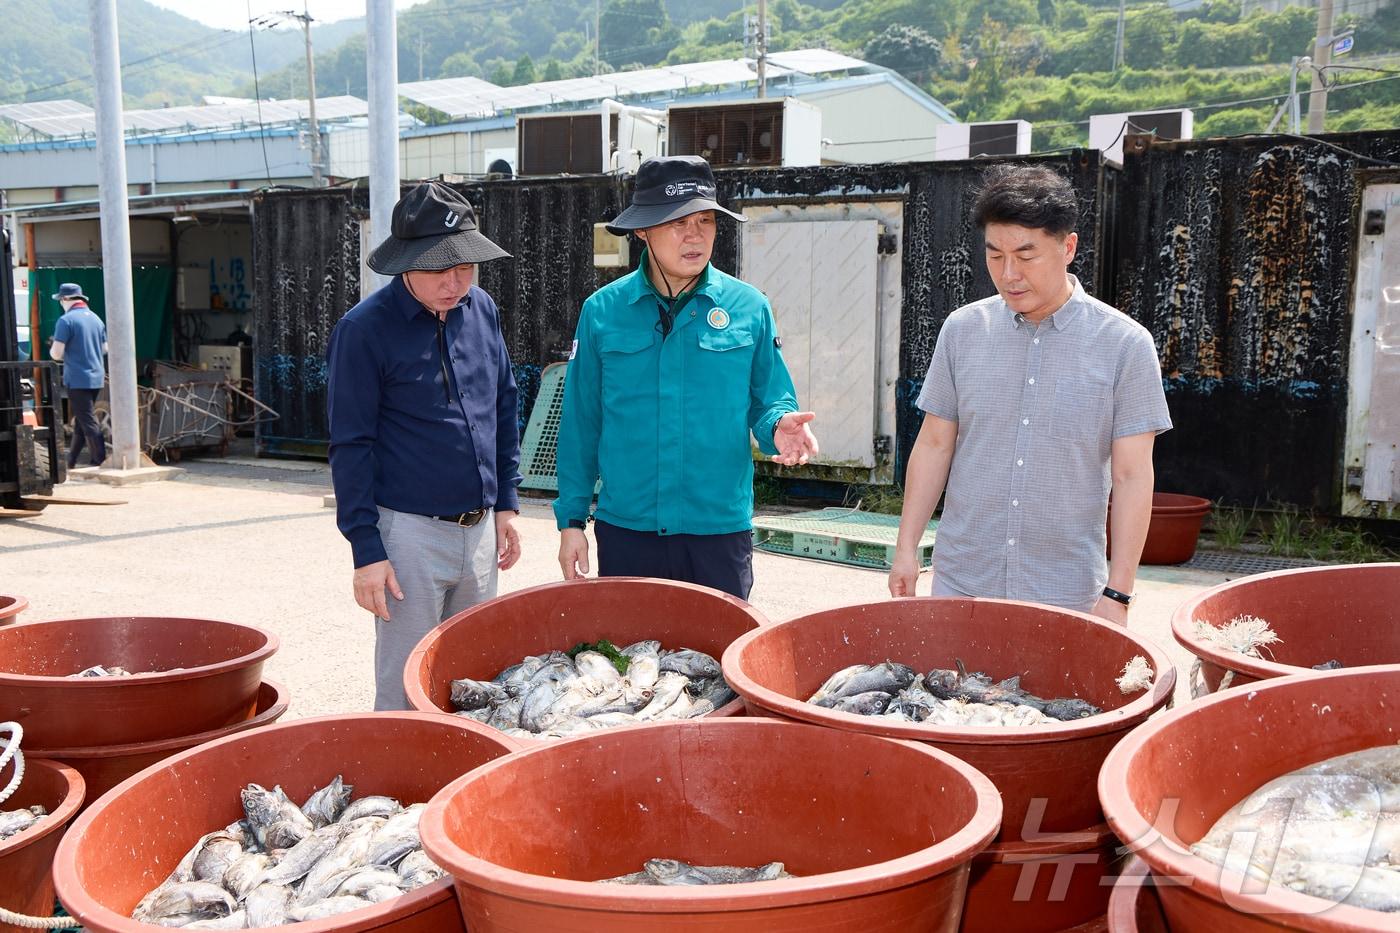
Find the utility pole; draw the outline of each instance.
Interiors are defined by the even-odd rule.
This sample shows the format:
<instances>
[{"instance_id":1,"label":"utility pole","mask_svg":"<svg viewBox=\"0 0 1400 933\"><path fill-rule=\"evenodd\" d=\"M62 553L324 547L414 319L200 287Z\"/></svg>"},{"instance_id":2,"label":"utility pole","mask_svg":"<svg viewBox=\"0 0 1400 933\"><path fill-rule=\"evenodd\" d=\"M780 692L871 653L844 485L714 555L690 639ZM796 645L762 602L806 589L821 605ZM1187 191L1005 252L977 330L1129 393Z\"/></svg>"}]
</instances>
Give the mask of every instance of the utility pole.
<instances>
[{"instance_id":1,"label":"utility pole","mask_svg":"<svg viewBox=\"0 0 1400 933\"><path fill-rule=\"evenodd\" d=\"M1114 50L1113 71L1115 72L1123 67L1124 61L1125 31L1125 0L1119 0L1119 5Z\"/></svg>"},{"instance_id":2,"label":"utility pole","mask_svg":"<svg viewBox=\"0 0 1400 933\"><path fill-rule=\"evenodd\" d=\"M371 243L377 245L390 235L392 211L399 197L399 161L397 85L397 34L393 0L368 0L367 19L367 56L370 151L370 219ZM387 282L385 277L369 271L362 286L362 295Z\"/></svg>"},{"instance_id":3,"label":"utility pole","mask_svg":"<svg viewBox=\"0 0 1400 933\"><path fill-rule=\"evenodd\" d=\"M303 12L281 11L277 15L298 21L303 28L306 57L310 154L310 163L313 187L321 187L324 183L324 164L318 123L316 115L316 85L313 48L310 29L313 21L305 4Z\"/></svg>"},{"instance_id":4,"label":"utility pole","mask_svg":"<svg viewBox=\"0 0 1400 933\"><path fill-rule=\"evenodd\" d=\"M1296 57L1292 59L1292 65L1290 75L1289 107L1290 111L1290 131L1294 134L1301 133L1301 118L1297 84L1298 73L1302 68L1311 66L1311 57L1305 56L1300 58Z\"/></svg>"},{"instance_id":5,"label":"utility pole","mask_svg":"<svg viewBox=\"0 0 1400 933\"><path fill-rule=\"evenodd\" d=\"M757 26L755 39L757 80L757 96L761 99L767 97L766 82L767 32L767 5L766 0L757 0Z\"/></svg>"},{"instance_id":6,"label":"utility pole","mask_svg":"<svg viewBox=\"0 0 1400 933\"><path fill-rule=\"evenodd\" d=\"M1312 55L1313 71L1308 109L1307 133L1311 134L1322 133L1327 100L1326 77L1326 68L1329 64L1333 44L1335 40L1333 33L1334 5L1333 0L1319 0L1317 34Z\"/></svg>"},{"instance_id":7,"label":"utility pole","mask_svg":"<svg viewBox=\"0 0 1400 933\"><path fill-rule=\"evenodd\" d=\"M593 73L596 77L600 72L600 42L601 10L601 0L595 0L594 46L595 48Z\"/></svg>"},{"instance_id":8,"label":"utility pole","mask_svg":"<svg viewBox=\"0 0 1400 933\"><path fill-rule=\"evenodd\" d=\"M130 229L116 0L89 0L90 26L96 111L96 146L99 168L100 225L110 369L110 395L113 441L110 463L119 470L132 470L141 467L139 438Z\"/></svg>"}]
</instances>

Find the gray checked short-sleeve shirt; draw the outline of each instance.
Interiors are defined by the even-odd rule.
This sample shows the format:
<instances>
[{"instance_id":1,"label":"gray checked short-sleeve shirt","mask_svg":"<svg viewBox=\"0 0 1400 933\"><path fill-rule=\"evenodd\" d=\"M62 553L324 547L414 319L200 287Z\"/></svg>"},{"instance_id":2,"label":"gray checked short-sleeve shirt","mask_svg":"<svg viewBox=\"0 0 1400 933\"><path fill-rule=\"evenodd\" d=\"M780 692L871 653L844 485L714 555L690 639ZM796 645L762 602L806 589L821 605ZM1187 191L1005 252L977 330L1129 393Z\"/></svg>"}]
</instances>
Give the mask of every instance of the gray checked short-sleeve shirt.
<instances>
[{"instance_id":1,"label":"gray checked short-sleeve shirt","mask_svg":"<svg viewBox=\"0 0 1400 933\"><path fill-rule=\"evenodd\" d=\"M999 294L957 309L943 325L917 405L924 411L959 425L934 552L934 567L944 586L965 595L1025 600L1082 610L1092 609L1107 581L1105 522L1111 483L1110 458L1113 439L1171 429L1156 349L1149 331L1123 313L1091 297L1073 277L1074 291L1067 303L1037 326L1009 309Z\"/></svg>"}]
</instances>

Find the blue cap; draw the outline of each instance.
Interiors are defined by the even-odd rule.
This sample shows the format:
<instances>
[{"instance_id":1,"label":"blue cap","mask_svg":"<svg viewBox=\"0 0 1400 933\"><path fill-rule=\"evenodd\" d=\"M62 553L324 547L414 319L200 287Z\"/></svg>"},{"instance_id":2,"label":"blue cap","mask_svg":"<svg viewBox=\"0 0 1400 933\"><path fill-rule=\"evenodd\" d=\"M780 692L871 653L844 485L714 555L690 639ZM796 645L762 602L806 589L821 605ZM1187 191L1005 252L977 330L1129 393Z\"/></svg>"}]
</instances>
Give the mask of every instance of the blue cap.
<instances>
[{"instance_id":1,"label":"blue cap","mask_svg":"<svg viewBox=\"0 0 1400 933\"><path fill-rule=\"evenodd\" d=\"M53 300L78 299L85 301L89 300L83 293L82 287L74 283L61 283L58 292L52 295Z\"/></svg>"}]
</instances>

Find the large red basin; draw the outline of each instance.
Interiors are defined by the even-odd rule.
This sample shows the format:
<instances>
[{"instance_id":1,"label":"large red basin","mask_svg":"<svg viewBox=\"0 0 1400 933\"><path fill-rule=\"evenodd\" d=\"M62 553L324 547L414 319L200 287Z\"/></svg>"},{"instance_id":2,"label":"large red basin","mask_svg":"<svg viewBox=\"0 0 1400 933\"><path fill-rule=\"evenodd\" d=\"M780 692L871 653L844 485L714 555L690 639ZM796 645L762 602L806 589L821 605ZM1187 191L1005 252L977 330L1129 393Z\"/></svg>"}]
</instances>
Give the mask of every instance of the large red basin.
<instances>
[{"instance_id":1,"label":"large red basin","mask_svg":"<svg viewBox=\"0 0 1400 933\"><path fill-rule=\"evenodd\" d=\"M1107 915L1109 933L1168 933L1168 929L1152 874L1145 863L1133 856L1124 868L1112 890Z\"/></svg>"},{"instance_id":2,"label":"large red basin","mask_svg":"<svg viewBox=\"0 0 1400 933\"><path fill-rule=\"evenodd\" d=\"M712 589L691 584L652 579L609 577L548 584L509 593L453 616L425 636L411 654L405 668L405 687L411 707L426 712L451 712L450 682L463 676L487 681L523 658L606 638L620 647L641 640L657 639L667 648L685 647L705 652L718 659L734 639L767 623L767 619L745 601ZM710 715L736 715L742 712L743 703L738 698Z\"/></svg>"},{"instance_id":3,"label":"large red basin","mask_svg":"<svg viewBox=\"0 0 1400 933\"><path fill-rule=\"evenodd\" d=\"M1308 671L1315 665L1336 659L1346 667L1400 663L1400 563L1375 563L1279 571L1245 577L1212 588L1181 605L1172 616L1172 631L1177 641L1201 659L1201 672L1211 692L1219 689L1226 671L1233 671L1229 686L1251 684L1260 680ZM1207 644L1196 637L1193 622L1197 620L1219 626L1241 615L1253 615L1266 620L1281 639L1264 650L1267 658L1252 658Z\"/></svg>"},{"instance_id":4,"label":"large red basin","mask_svg":"<svg viewBox=\"0 0 1400 933\"><path fill-rule=\"evenodd\" d=\"M533 747L461 778L436 796L419 824L426 851L455 877L463 915L472 933L679 931L764 933L851 930L873 933L956 931L971 857L997 832L1001 808L992 784L970 767L929 747L776 720L738 718L707 719L604 731ZM677 858L699 864L759 865L778 859L798 878L742 885L663 887L600 885L595 880L637 871L649 857Z\"/></svg>"},{"instance_id":5,"label":"large red basin","mask_svg":"<svg viewBox=\"0 0 1400 933\"><path fill-rule=\"evenodd\" d=\"M16 622L18 615L28 607L28 600L21 596L0 594L0 627Z\"/></svg>"},{"instance_id":6,"label":"large red basin","mask_svg":"<svg viewBox=\"0 0 1400 933\"><path fill-rule=\"evenodd\" d=\"M333 716L299 720L221 739L165 760L125 781L79 817L60 846L53 866L58 895L65 907L93 933L148 933L153 928L130 919L130 912L145 893L165 878L200 836L243 816L238 791L251 780L269 787L279 783L293 799L301 800L339 773L355 788L355 797L371 794L391 795L406 803L424 801L462 774L517 747L484 727L460 718L405 712ZM393 900L334 917L297 925L304 932L391 930L402 933L464 933L450 879L444 878Z\"/></svg>"},{"instance_id":7,"label":"large red basin","mask_svg":"<svg viewBox=\"0 0 1400 933\"><path fill-rule=\"evenodd\" d=\"M24 726L26 743L35 748L69 748L144 742L203 732L249 719L255 708L264 662L278 649L278 636L248 625L200 619L147 617L111 617L41 622L0 628L0 712ZM162 671L121 678L74 678L67 676L96 664L120 666L130 671Z\"/></svg>"},{"instance_id":8,"label":"large red basin","mask_svg":"<svg viewBox=\"0 0 1400 933\"><path fill-rule=\"evenodd\" d=\"M258 703L252 718L210 731L154 741L107 746L35 750L31 753L68 764L82 775L87 784L87 806L132 775L168 757L214 740L238 733L268 726L282 717L289 707L289 696L285 688L273 681L265 681L260 687Z\"/></svg>"},{"instance_id":9,"label":"large red basin","mask_svg":"<svg viewBox=\"0 0 1400 933\"><path fill-rule=\"evenodd\" d=\"M25 754L25 774L17 792L0 805L0 809L12 810L41 804L50 813L41 824L0 843L0 907L28 916L48 917L53 913L54 889L51 873L53 857L66 828L83 802L85 790L82 776L66 765ZM8 784L14 775L13 759L0 773L0 789ZM18 933L24 928L0 922L0 933Z\"/></svg>"},{"instance_id":10,"label":"large red basin","mask_svg":"<svg viewBox=\"0 0 1400 933\"><path fill-rule=\"evenodd\" d=\"M960 933L1058 933L1096 923L1107 911L1114 877L1119 870L1118 841L1105 823L1080 832L1057 835L1029 842L994 843L974 858Z\"/></svg>"},{"instance_id":11,"label":"large red basin","mask_svg":"<svg viewBox=\"0 0 1400 933\"><path fill-rule=\"evenodd\" d=\"M1210 513L1212 505L1210 500L1194 496L1157 492L1153 494L1149 526L1140 560L1143 565L1171 565L1184 563L1194 557L1203 520ZM1111 504L1109 521L1108 552L1111 558Z\"/></svg>"},{"instance_id":12,"label":"large red basin","mask_svg":"<svg viewBox=\"0 0 1400 933\"><path fill-rule=\"evenodd\" d=\"M1226 811L1267 782L1306 765L1331 757L1400 741L1396 710L1400 705L1400 665L1391 665L1275 678L1242 690L1229 690L1176 709L1132 732L1112 751L1104 763L1097 787L1110 825L1159 878L1174 879L1156 889L1171 929L1186 931L1324 930L1329 931L1400 930L1400 916L1338 905L1273 884L1265 893L1244 893L1245 878L1188 853Z\"/></svg>"},{"instance_id":13,"label":"large red basin","mask_svg":"<svg viewBox=\"0 0 1400 933\"><path fill-rule=\"evenodd\" d=\"M989 777L1001 792L1004 811L1000 842L1035 841L1038 833L1080 832L1104 820L1093 789L1098 768L1110 749L1130 730L1169 701L1176 673L1166 655L1146 638L1085 614L1016 601L922 597L892 600L825 611L768 626L738 638L723 657L724 676L754 711L846 730L927 742L968 762ZM1078 696L1107 711L1104 715L1058 725L1022 728L930 726L838 712L805 702L831 674L849 665L894 659L921 671L953 667L957 657L968 667L1003 678L1021 672L1023 688L1042 697ZM1137 654L1147 658L1156 678L1150 690L1125 697L1115 683L1125 664Z\"/></svg>"}]
</instances>

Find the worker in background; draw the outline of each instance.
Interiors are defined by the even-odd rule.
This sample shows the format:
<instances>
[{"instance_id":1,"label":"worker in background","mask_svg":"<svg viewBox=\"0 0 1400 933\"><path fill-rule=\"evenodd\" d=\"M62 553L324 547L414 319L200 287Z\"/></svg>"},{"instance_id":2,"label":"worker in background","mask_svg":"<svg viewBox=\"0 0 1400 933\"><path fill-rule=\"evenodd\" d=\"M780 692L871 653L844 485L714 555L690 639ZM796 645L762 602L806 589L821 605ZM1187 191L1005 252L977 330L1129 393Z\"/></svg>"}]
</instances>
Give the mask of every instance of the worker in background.
<instances>
[{"instance_id":1,"label":"worker in background","mask_svg":"<svg viewBox=\"0 0 1400 933\"><path fill-rule=\"evenodd\" d=\"M94 412L94 405L105 381L104 358L108 351L106 325L89 307L81 286L73 283L63 283L52 297L64 310L57 322L50 347L50 358L63 363L63 377L74 422L73 439L67 455L67 467L73 470L86 444L91 466L101 466L106 458L105 442Z\"/></svg>"},{"instance_id":2,"label":"worker in background","mask_svg":"<svg viewBox=\"0 0 1400 933\"><path fill-rule=\"evenodd\" d=\"M496 595L498 571L511 568L520 556L517 489L520 480L516 387L494 300L473 283L477 264L509 255L478 231L472 206L452 188L436 182L417 185L394 206L390 236L368 256L370 268L393 279L350 310L336 325L328 345L329 456L340 530L352 546L354 595L358 605L375 615L376 710L407 709L402 673L411 650L427 632L447 618Z\"/></svg>"},{"instance_id":3,"label":"worker in background","mask_svg":"<svg viewBox=\"0 0 1400 933\"><path fill-rule=\"evenodd\" d=\"M1068 268L1076 256L1078 201L1070 181L1047 167L1003 165L988 169L972 217L983 236L987 268L998 294L954 310L942 326L917 405L926 414L907 466L902 517L889 586L893 597L915 595L917 544L941 496L947 495L934 547L933 595L991 597L1032 601L1091 613L1125 625L1150 516L1154 481L1152 454L1156 435L1172 428L1151 333L1126 315L1089 295ZM1105 557L1105 517L1112 490L1112 564Z\"/></svg>"},{"instance_id":4,"label":"worker in background","mask_svg":"<svg viewBox=\"0 0 1400 933\"><path fill-rule=\"evenodd\" d=\"M633 233L645 244L638 269L592 294L583 305L567 370L557 453L559 496L553 506L561 536L559 559L565 580L589 573L589 546L585 531L596 481L603 479L594 521L599 575L656 577L702 584L746 599L752 586L753 468L750 431L763 452L782 465L804 464L819 452L809 425L814 413L800 411L769 302L759 290L711 266L718 217L746 220L718 204L710 165L695 155L648 159L639 167L630 206L607 226L614 235Z\"/></svg>"}]
</instances>

